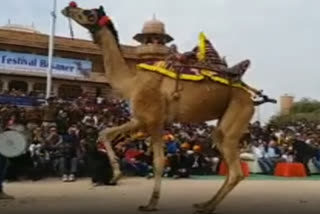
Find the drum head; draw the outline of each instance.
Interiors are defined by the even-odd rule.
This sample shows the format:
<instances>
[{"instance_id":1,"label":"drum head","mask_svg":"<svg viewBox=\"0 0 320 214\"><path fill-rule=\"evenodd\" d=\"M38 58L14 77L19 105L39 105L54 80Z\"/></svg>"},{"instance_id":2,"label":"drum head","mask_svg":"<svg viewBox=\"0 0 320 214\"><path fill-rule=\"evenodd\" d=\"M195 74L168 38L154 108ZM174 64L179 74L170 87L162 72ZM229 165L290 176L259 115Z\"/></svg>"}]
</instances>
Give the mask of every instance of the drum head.
<instances>
[{"instance_id":1,"label":"drum head","mask_svg":"<svg viewBox=\"0 0 320 214\"><path fill-rule=\"evenodd\" d=\"M20 132L24 132L25 131L25 127L22 125L13 125L9 127L11 129L9 130Z\"/></svg>"},{"instance_id":2,"label":"drum head","mask_svg":"<svg viewBox=\"0 0 320 214\"><path fill-rule=\"evenodd\" d=\"M27 147L27 143L25 137L20 133L16 131L7 131L0 134L0 154L8 158L13 158L19 156L24 153Z\"/></svg>"}]
</instances>

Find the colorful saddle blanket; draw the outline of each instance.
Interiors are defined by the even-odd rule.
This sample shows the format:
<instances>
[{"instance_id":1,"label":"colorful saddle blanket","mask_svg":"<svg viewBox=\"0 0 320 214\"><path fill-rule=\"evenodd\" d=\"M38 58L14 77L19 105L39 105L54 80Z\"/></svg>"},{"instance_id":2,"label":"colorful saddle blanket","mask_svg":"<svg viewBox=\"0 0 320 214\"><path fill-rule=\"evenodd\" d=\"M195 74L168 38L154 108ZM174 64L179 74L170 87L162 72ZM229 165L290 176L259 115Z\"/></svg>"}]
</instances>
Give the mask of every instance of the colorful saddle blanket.
<instances>
[{"instance_id":1,"label":"colorful saddle blanket","mask_svg":"<svg viewBox=\"0 0 320 214\"><path fill-rule=\"evenodd\" d=\"M215 82L217 82L225 85L229 85L233 87L236 87L241 88L249 92L248 88L241 82L234 83L232 82L228 79L222 76L218 72L210 70L207 70L199 68L182 66L176 66L166 61L155 61L157 62L142 63L137 65L137 69L138 68L144 71L151 71L156 72L174 79L177 79L179 73L179 79L181 80L194 81L200 81L205 79L209 79ZM180 72L177 72L177 69L180 69Z\"/></svg>"}]
</instances>

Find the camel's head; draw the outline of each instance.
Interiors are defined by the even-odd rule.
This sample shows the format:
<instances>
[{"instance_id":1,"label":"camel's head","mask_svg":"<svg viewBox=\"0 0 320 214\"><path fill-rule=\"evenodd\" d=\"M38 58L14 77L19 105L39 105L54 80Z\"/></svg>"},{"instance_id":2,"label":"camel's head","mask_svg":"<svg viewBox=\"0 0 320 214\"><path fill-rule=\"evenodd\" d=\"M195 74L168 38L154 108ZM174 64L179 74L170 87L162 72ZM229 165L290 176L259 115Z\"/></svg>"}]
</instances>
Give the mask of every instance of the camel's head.
<instances>
[{"instance_id":1,"label":"camel's head","mask_svg":"<svg viewBox=\"0 0 320 214\"><path fill-rule=\"evenodd\" d=\"M77 6L76 2L71 2L71 3L61 11L63 15L74 20L76 22L87 29L93 34L94 34L100 30L101 28L106 27L112 32L118 42L118 35L116 30L109 16L107 16L104 10L103 6L101 6L97 9L83 9Z\"/></svg>"}]
</instances>

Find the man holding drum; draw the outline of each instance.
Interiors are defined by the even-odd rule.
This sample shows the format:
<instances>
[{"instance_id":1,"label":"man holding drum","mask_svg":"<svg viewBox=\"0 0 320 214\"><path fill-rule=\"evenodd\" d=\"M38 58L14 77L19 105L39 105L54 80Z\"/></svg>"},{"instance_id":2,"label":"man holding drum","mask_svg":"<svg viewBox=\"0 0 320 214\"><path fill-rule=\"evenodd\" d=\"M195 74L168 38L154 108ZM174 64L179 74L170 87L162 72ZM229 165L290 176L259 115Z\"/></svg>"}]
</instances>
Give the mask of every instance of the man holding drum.
<instances>
[{"instance_id":1,"label":"man holding drum","mask_svg":"<svg viewBox=\"0 0 320 214\"><path fill-rule=\"evenodd\" d=\"M22 127L18 126L12 126L11 128L1 133L0 134L0 200L10 200L14 199L14 197L9 195L4 192L3 185L4 179L5 181L6 172L8 164L8 158L13 158L23 154L25 152L27 145L26 137L22 134L24 132L23 131Z\"/></svg>"},{"instance_id":2,"label":"man holding drum","mask_svg":"<svg viewBox=\"0 0 320 214\"><path fill-rule=\"evenodd\" d=\"M14 198L14 197L9 195L5 193L3 188L3 184L6 174L7 165L8 161L7 158L6 158L0 154L0 200L13 200Z\"/></svg>"}]
</instances>

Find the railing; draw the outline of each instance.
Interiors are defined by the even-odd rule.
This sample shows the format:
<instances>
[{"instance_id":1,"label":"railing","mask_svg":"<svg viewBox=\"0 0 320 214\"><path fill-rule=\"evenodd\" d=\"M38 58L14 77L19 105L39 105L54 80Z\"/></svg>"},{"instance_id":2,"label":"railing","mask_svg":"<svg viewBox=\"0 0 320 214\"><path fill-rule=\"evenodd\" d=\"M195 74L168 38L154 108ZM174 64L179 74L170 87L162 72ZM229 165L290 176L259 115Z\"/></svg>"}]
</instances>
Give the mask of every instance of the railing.
<instances>
[{"instance_id":1,"label":"railing","mask_svg":"<svg viewBox=\"0 0 320 214\"><path fill-rule=\"evenodd\" d=\"M40 105L43 101L43 100L33 97L17 96L4 95L0 95L0 104L10 105L23 106L36 106Z\"/></svg>"}]
</instances>

